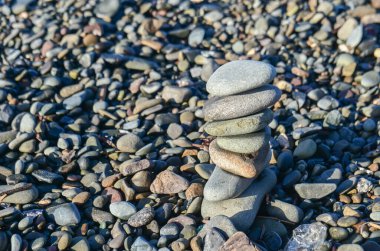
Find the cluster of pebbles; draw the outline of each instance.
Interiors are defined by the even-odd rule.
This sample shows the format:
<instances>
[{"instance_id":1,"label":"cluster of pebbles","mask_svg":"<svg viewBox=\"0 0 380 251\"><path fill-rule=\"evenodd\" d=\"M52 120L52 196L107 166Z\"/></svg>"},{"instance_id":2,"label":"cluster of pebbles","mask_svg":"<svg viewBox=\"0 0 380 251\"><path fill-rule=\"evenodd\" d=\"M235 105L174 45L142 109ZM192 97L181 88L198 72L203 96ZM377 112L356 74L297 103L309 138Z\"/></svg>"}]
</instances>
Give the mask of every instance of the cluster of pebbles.
<instances>
[{"instance_id":1,"label":"cluster of pebbles","mask_svg":"<svg viewBox=\"0 0 380 251\"><path fill-rule=\"evenodd\" d=\"M204 117L207 122L204 126L204 130L210 135L216 137L209 145L210 160L216 165L204 188L204 199L202 205L202 216L206 218L221 214L229 217L237 229L244 231L250 228L254 220L263 198L274 186L276 182L276 175L271 170L264 170L268 165L272 155L269 144L271 133L268 124L273 120L273 113L269 108L279 100L281 92L278 88L269 84L275 77L277 71L269 64L257 61L241 60L228 63L217 69L207 82L206 88L211 96L204 106Z\"/></svg>"},{"instance_id":2,"label":"cluster of pebbles","mask_svg":"<svg viewBox=\"0 0 380 251\"><path fill-rule=\"evenodd\" d=\"M106 250L175 250L307 250L371 251L380 249L380 89L380 4L378 0L273 0L269 1L257 0L162 0L158 1L130 0L3 0L0 6L0 250ZM251 226L245 229L216 209L213 217L202 217L202 208L207 202L211 175L222 170L210 161L209 142L213 134L205 121L204 106L208 98L206 83L219 67L230 61L255 60L273 65L277 73L272 84L282 91L281 98L273 106L273 120L269 123L271 156L270 163L243 193L251 189L263 199ZM220 82L219 98L228 99L232 84ZM251 109L252 102L247 102L238 109L242 118L250 115L244 109ZM223 79L245 79L237 69ZM243 190L231 178L225 187ZM227 108L216 115L231 117ZM271 112L264 110L254 116L270 116Z\"/></svg>"}]
</instances>

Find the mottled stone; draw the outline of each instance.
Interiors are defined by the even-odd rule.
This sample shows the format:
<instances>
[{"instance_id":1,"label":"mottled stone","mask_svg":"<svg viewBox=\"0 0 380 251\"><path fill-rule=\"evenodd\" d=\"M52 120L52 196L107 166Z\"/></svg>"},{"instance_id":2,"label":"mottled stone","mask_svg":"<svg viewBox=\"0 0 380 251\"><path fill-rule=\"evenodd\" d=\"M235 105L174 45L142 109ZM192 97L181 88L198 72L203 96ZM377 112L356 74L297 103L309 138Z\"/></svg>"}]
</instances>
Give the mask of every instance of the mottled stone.
<instances>
[{"instance_id":1,"label":"mottled stone","mask_svg":"<svg viewBox=\"0 0 380 251\"><path fill-rule=\"evenodd\" d=\"M153 193L162 194L171 194L178 193L184 191L188 188L190 184L189 183L186 179L179 175L169 170L165 170L157 175L150 187L150 189Z\"/></svg>"}]
</instances>

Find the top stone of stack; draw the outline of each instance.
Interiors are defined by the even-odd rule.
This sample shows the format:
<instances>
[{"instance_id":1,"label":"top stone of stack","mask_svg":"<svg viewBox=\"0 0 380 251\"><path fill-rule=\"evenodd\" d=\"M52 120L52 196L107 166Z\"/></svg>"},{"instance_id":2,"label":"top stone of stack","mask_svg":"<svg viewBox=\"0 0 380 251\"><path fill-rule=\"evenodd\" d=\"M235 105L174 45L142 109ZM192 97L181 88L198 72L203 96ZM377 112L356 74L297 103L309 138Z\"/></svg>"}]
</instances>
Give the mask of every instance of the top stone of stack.
<instances>
[{"instance_id":1,"label":"top stone of stack","mask_svg":"<svg viewBox=\"0 0 380 251\"><path fill-rule=\"evenodd\" d=\"M209 79L207 83L206 88L209 93L214 96L225 96L232 95L240 93L260 87L269 83L274 79L276 75L276 71L274 67L269 64L257 61L247 60L240 60L238 61L233 61L223 65L216 70Z\"/></svg>"}]
</instances>

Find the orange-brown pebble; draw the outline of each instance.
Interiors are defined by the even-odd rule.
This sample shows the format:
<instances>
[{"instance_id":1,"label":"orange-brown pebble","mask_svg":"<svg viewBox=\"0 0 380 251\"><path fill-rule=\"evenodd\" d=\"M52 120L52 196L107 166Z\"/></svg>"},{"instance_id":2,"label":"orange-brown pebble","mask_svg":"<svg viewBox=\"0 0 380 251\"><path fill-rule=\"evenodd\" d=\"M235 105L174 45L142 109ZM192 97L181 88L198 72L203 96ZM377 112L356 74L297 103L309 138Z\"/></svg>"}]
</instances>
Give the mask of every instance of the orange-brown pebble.
<instances>
[{"instance_id":1,"label":"orange-brown pebble","mask_svg":"<svg viewBox=\"0 0 380 251\"><path fill-rule=\"evenodd\" d=\"M192 183L188 188L185 193L187 201L193 198L203 196L203 192L204 186L202 184L198 183Z\"/></svg>"},{"instance_id":2,"label":"orange-brown pebble","mask_svg":"<svg viewBox=\"0 0 380 251\"><path fill-rule=\"evenodd\" d=\"M373 172L375 172L379 170L379 166L378 163L371 163L373 164L369 165L368 169L372 171Z\"/></svg>"},{"instance_id":3,"label":"orange-brown pebble","mask_svg":"<svg viewBox=\"0 0 380 251\"><path fill-rule=\"evenodd\" d=\"M113 188L109 187L107 187L107 189L106 187L102 193L102 195L110 195L111 197L111 203L121 201L123 200L123 197L121 193L117 190Z\"/></svg>"},{"instance_id":4,"label":"orange-brown pebble","mask_svg":"<svg viewBox=\"0 0 380 251\"><path fill-rule=\"evenodd\" d=\"M86 203L90 197L90 193L86 191L85 191L83 192L82 192L76 195L72 200L73 203L77 205L82 205Z\"/></svg>"},{"instance_id":5,"label":"orange-brown pebble","mask_svg":"<svg viewBox=\"0 0 380 251\"><path fill-rule=\"evenodd\" d=\"M121 176L121 174L116 174L109 176L103 179L101 184L102 184L103 187L109 187L113 186L115 182L119 180Z\"/></svg>"}]
</instances>

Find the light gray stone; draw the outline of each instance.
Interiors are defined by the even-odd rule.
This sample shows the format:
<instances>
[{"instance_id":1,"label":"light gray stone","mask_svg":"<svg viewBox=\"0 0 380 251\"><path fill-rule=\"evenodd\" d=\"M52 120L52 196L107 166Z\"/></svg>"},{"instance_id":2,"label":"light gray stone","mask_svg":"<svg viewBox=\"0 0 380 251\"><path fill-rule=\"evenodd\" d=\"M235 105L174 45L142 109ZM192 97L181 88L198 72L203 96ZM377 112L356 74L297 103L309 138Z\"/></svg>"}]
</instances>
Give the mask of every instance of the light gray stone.
<instances>
[{"instance_id":1,"label":"light gray stone","mask_svg":"<svg viewBox=\"0 0 380 251\"><path fill-rule=\"evenodd\" d=\"M241 60L237 61L233 61L225 64L217 69L212 75L209 79L206 86L207 91L211 94L217 96L223 96L236 94L240 93L257 88L266 84L270 83L274 78L276 74L275 68L269 64L262 62L250 60Z\"/></svg>"},{"instance_id":2,"label":"light gray stone","mask_svg":"<svg viewBox=\"0 0 380 251\"><path fill-rule=\"evenodd\" d=\"M26 113L22 118L20 124L20 132L32 133L34 130L37 124L35 117L31 114L30 113Z\"/></svg>"},{"instance_id":3,"label":"light gray stone","mask_svg":"<svg viewBox=\"0 0 380 251\"><path fill-rule=\"evenodd\" d=\"M140 236L136 238L136 239L133 243L131 247L131 251L156 251L157 249L152 246L147 240Z\"/></svg>"},{"instance_id":4,"label":"light gray stone","mask_svg":"<svg viewBox=\"0 0 380 251\"><path fill-rule=\"evenodd\" d=\"M274 199L275 200L269 202L265 207L266 212L271 216L275 217L281 220L290 221L290 222L299 223L303 218L304 214L301 208L297 207L297 206L280 200Z\"/></svg>"},{"instance_id":5,"label":"light gray stone","mask_svg":"<svg viewBox=\"0 0 380 251\"><path fill-rule=\"evenodd\" d=\"M370 88L375 86L379 84L380 82L380 76L378 72L372 71L368 71L370 72L366 72L362 77L361 81L361 85L367 88Z\"/></svg>"},{"instance_id":6,"label":"light gray stone","mask_svg":"<svg viewBox=\"0 0 380 251\"><path fill-rule=\"evenodd\" d=\"M71 244L71 250L76 251L90 251L90 247L88 241L85 237L76 237L72 239Z\"/></svg>"},{"instance_id":7,"label":"light gray stone","mask_svg":"<svg viewBox=\"0 0 380 251\"><path fill-rule=\"evenodd\" d=\"M29 189L28 189L13 193L5 197L2 201L3 203L22 204L27 204L37 199L39 194L37 188L33 186ZM18 183L20 184L12 185L1 185L0 188L0 192L6 191L19 188L25 185L26 184Z\"/></svg>"},{"instance_id":8,"label":"light gray stone","mask_svg":"<svg viewBox=\"0 0 380 251\"><path fill-rule=\"evenodd\" d=\"M128 220L129 218L130 217L137 212L136 208L132 203L125 201L118 201L120 202L115 202L110 204L110 212L116 217L123 220Z\"/></svg>"},{"instance_id":9,"label":"light gray stone","mask_svg":"<svg viewBox=\"0 0 380 251\"><path fill-rule=\"evenodd\" d=\"M191 97L192 93L191 89L186 87L170 86L165 86L162 92L162 98L166 101L173 101L177 103L181 103L186 101Z\"/></svg>"},{"instance_id":10,"label":"light gray stone","mask_svg":"<svg viewBox=\"0 0 380 251\"><path fill-rule=\"evenodd\" d=\"M49 216L54 218L56 224L61 225L59 226L73 225L77 224L81 221L81 217L78 209L75 204L71 203L64 203L66 204L62 204L52 207L51 207L46 210Z\"/></svg>"},{"instance_id":11,"label":"light gray stone","mask_svg":"<svg viewBox=\"0 0 380 251\"><path fill-rule=\"evenodd\" d=\"M337 185L333 183L303 183L295 185L295 189L301 198L306 199L320 199L327 196L335 191L337 187Z\"/></svg>"},{"instance_id":12,"label":"light gray stone","mask_svg":"<svg viewBox=\"0 0 380 251\"><path fill-rule=\"evenodd\" d=\"M195 47L199 45L203 40L205 34L205 30L203 28L199 27L191 31L190 35L189 33L188 43L190 46Z\"/></svg>"},{"instance_id":13,"label":"light gray stone","mask_svg":"<svg viewBox=\"0 0 380 251\"><path fill-rule=\"evenodd\" d=\"M213 228L211 228L207 233L204 239L204 245L203 250L206 251L218 251L218 250L224 243L226 241L224 237L217 229Z\"/></svg>"},{"instance_id":14,"label":"light gray stone","mask_svg":"<svg viewBox=\"0 0 380 251\"><path fill-rule=\"evenodd\" d=\"M208 231L213 228L217 228L220 232L224 234L225 236L230 237L238 231L235 227L231 220L227 216L223 215L217 215L215 216L214 216L203 226L201 230L198 234L201 238L204 238Z\"/></svg>"},{"instance_id":15,"label":"light gray stone","mask_svg":"<svg viewBox=\"0 0 380 251\"><path fill-rule=\"evenodd\" d=\"M144 144L140 137L132 133L127 133L129 134L124 135L117 140L116 144L117 147L120 151L130 153L134 153L138 150L144 146Z\"/></svg>"},{"instance_id":16,"label":"light gray stone","mask_svg":"<svg viewBox=\"0 0 380 251\"><path fill-rule=\"evenodd\" d=\"M343 244L338 247L337 251L364 251L364 249L358 244Z\"/></svg>"},{"instance_id":17,"label":"light gray stone","mask_svg":"<svg viewBox=\"0 0 380 251\"><path fill-rule=\"evenodd\" d=\"M11 238L11 251L20 251L22 247L22 239L20 235L18 234L13 234Z\"/></svg>"}]
</instances>

